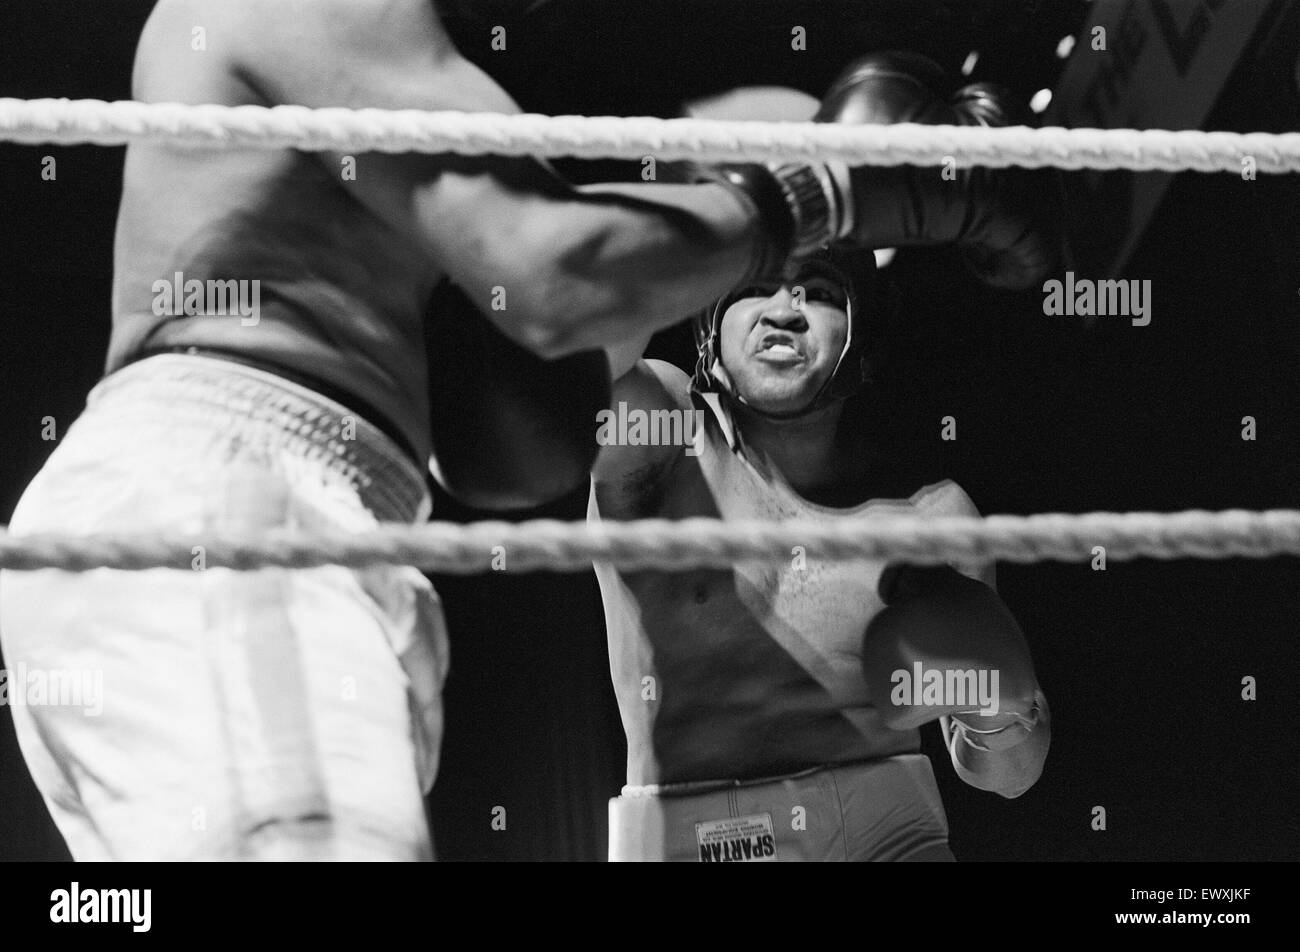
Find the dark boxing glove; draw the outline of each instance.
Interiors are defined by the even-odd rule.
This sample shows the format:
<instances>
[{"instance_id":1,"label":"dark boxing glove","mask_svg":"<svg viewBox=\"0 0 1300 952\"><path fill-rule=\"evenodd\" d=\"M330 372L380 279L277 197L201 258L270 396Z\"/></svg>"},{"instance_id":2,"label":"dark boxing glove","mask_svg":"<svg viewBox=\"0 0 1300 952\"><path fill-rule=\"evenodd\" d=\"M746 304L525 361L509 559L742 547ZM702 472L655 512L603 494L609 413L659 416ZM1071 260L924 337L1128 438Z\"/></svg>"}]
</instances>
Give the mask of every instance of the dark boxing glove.
<instances>
[{"instance_id":1,"label":"dark boxing glove","mask_svg":"<svg viewBox=\"0 0 1300 952\"><path fill-rule=\"evenodd\" d=\"M901 167L859 167L850 171L852 213L846 238L868 247L957 243L973 272L988 285L1006 288L1026 288L1038 283L1056 262L1059 238L1050 209L1050 176L1017 169L969 168L945 179L935 168ZM902 123L1002 126L1021 120L1007 92L992 83L966 85L948 98L939 93L948 86L942 69L931 60L913 53L888 52L865 56L846 69L827 92L816 121L889 124Z\"/></svg>"},{"instance_id":2,"label":"dark boxing glove","mask_svg":"<svg viewBox=\"0 0 1300 952\"><path fill-rule=\"evenodd\" d=\"M842 239L867 248L958 243L969 266L986 284L1008 288L1026 288L1038 282L1054 265L1058 241L1050 215L1044 214L1045 177L1020 170L966 169L946 179L936 169L904 166L849 168L839 162L697 166L691 178L727 185L751 203L764 234L753 270L771 275L796 268L803 258L825 245ZM1014 119L1007 94L991 84L970 84L946 99L938 93L948 85L941 67L917 53L889 52L860 57L831 86L814 121L882 124L909 123L999 126Z\"/></svg>"},{"instance_id":3,"label":"dark boxing glove","mask_svg":"<svg viewBox=\"0 0 1300 952\"><path fill-rule=\"evenodd\" d=\"M1027 644L1016 621L993 589L946 566L927 568L899 565L886 568L878 587L886 607L870 621L863 642L863 669L869 690L886 726L903 731L942 717L952 717L970 745L991 750L1007 749L1023 740L1037 723L1037 685ZM911 678L918 663L924 672L939 671L946 683L948 672L986 672L986 684L992 684L991 672L997 671L996 714L981 713L980 705L968 696L964 704L951 697L917 702L913 690L900 690L899 671Z\"/></svg>"}]
</instances>

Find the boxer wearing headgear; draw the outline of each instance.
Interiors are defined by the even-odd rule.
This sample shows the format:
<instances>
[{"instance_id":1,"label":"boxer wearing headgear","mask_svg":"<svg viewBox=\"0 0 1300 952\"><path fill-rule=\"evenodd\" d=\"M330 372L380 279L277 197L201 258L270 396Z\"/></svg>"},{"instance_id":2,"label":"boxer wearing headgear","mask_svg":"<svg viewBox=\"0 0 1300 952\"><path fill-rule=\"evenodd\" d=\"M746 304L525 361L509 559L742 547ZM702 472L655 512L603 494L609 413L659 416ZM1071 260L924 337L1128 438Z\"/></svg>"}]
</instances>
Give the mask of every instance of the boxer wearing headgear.
<instances>
[{"instance_id":1,"label":"boxer wearing headgear","mask_svg":"<svg viewBox=\"0 0 1300 952\"><path fill-rule=\"evenodd\" d=\"M971 785L1015 798L1037 781L1050 743L1049 714L1021 631L993 590L993 566L981 564L922 570L865 560L833 562L796 549L787 564L671 573L621 570L598 562L614 685L628 742L627 786L610 804L611 860L721 861L786 860L951 860L946 817L928 758L920 753L919 726L938 720L956 772ZM588 519L695 518L772 521L978 514L968 495L950 479L924 484L878 452L847 409L869 378L887 302L870 252L831 246L810 252L788 278L756 282L721 299L695 318L698 359L693 378L663 362L639 359L614 383L614 403L653 419L695 419L687 447L651 437L603 447L593 470ZM903 680L934 675L968 694L902 691ZM981 703L972 691L977 681L989 688Z\"/></svg>"},{"instance_id":2,"label":"boxer wearing headgear","mask_svg":"<svg viewBox=\"0 0 1300 952\"><path fill-rule=\"evenodd\" d=\"M823 295L829 287L842 289L847 320L845 343L832 371L808 405L787 413L767 413L774 418L800 416L854 395L870 377L871 369L873 324L881 321L879 310L885 296L879 287L874 254L871 250L841 245L826 247L813 254L801 266L799 286L806 294L808 278ZM734 401L744 404L721 360L721 329L723 316L735 301L753 295L770 296L779 286L752 284L720 299L714 305L699 312L693 323L698 355L693 382L699 392L721 391Z\"/></svg>"}]
</instances>

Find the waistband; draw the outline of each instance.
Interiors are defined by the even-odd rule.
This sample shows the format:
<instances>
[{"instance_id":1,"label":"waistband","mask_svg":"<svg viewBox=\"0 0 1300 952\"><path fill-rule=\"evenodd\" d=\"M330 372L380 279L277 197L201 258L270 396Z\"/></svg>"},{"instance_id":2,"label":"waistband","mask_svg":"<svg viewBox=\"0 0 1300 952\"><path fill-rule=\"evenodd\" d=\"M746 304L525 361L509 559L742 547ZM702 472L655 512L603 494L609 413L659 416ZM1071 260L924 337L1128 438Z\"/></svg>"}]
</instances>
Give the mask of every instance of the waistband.
<instances>
[{"instance_id":1,"label":"waistband","mask_svg":"<svg viewBox=\"0 0 1300 952\"><path fill-rule=\"evenodd\" d=\"M214 358L256 369L296 384L358 414L387 436L422 470L427 462L422 461L398 426L372 405L341 388L335 387L313 376L244 354L217 348L188 345L176 345L164 347L146 347L129 360L127 364L162 355L177 354Z\"/></svg>"},{"instance_id":2,"label":"waistband","mask_svg":"<svg viewBox=\"0 0 1300 952\"><path fill-rule=\"evenodd\" d=\"M172 417L190 417L207 425L215 424L243 443L284 449L305 459L315 459L354 486L366 508L381 521L413 523L429 518L430 496L424 473L394 439L358 411L280 374L241 361L187 352L144 355L105 377L89 394L87 414L112 406L117 412L139 410L142 420L157 421L160 406Z\"/></svg>"},{"instance_id":3,"label":"waistband","mask_svg":"<svg viewBox=\"0 0 1300 952\"><path fill-rule=\"evenodd\" d=\"M711 780L643 785L623 785L619 796L631 798L684 797L725 790L756 786L803 778L831 769L851 769L881 763L879 759L813 766L797 772L740 780Z\"/></svg>"}]
</instances>

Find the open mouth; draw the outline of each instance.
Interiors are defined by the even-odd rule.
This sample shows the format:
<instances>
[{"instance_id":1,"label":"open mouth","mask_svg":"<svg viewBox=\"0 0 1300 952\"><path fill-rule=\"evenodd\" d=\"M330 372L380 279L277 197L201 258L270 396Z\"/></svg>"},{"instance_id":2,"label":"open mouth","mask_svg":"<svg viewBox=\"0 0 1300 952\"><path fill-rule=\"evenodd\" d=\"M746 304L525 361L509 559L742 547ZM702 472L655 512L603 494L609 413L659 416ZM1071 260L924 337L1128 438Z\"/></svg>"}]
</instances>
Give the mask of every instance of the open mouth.
<instances>
[{"instance_id":1,"label":"open mouth","mask_svg":"<svg viewBox=\"0 0 1300 952\"><path fill-rule=\"evenodd\" d=\"M774 363L794 363L802 361L805 355L799 341L793 334L779 333L766 333L759 342L754 355L759 359Z\"/></svg>"}]
</instances>

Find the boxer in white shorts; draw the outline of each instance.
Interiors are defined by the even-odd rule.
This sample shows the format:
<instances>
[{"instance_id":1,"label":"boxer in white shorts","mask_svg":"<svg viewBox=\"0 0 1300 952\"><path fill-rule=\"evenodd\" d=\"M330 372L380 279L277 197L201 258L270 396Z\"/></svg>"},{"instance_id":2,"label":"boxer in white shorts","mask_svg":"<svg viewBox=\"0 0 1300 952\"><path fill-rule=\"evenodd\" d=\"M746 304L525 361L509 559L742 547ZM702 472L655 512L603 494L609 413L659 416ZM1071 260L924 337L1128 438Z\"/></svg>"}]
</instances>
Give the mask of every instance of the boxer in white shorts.
<instances>
[{"instance_id":1,"label":"boxer in white shorts","mask_svg":"<svg viewBox=\"0 0 1300 952\"><path fill-rule=\"evenodd\" d=\"M429 499L422 471L390 439L351 409L276 375L213 357L163 354L134 362L107 377L24 495L12 520L13 532L179 533L195 541L192 570L4 573L0 615L7 664L32 672L93 671L103 693L98 713L70 705L16 703L11 709L29 766L75 858L79 860L234 859L422 859L431 855L420 794L436 773L447 643L440 605L428 581L414 568L237 571L202 567L202 545L212 534L287 529L355 532L428 517Z\"/></svg>"}]
</instances>

